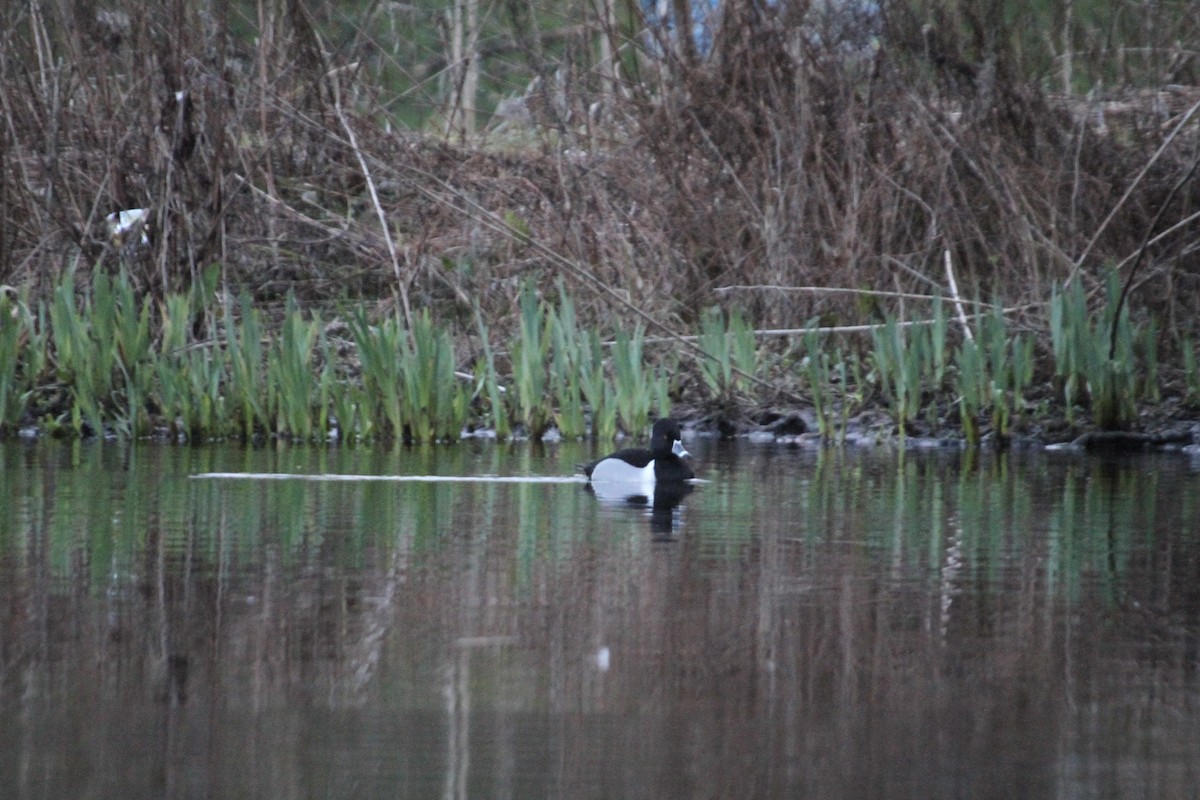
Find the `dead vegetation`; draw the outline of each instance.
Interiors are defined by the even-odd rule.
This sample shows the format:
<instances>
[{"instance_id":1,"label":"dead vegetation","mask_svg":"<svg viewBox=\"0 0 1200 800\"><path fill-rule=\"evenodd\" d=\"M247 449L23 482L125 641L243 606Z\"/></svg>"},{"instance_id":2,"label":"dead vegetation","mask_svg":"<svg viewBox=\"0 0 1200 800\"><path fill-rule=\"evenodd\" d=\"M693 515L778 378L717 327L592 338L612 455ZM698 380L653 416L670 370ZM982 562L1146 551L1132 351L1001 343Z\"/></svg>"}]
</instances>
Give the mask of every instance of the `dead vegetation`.
<instances>
[{"instance_id":1,"label":"dead vegetation","mask_svg":"<svg viewBox=\"0 0 1200 800\"><path fill-rule=\"evenodd\" d=\"M1196 226L1200 189L1188 176L1198 154L1197 29L1180 30L1168 85L1102 94L1052 93L1046 74L1031 74L1008 24L989 15L999 4L886 4L862 19L830 21L802 4L727 3L708 52L689 47L652 56L646 36L619 41L623 71L613 92L576 63L557 80L543 68L519 113L452 144L440 134L390 129L386 94L364 65L370 53L331 47L321 21L297 1L259 3L246 18L228 19L229 4L132 4L115 0L98 13L70 5L21 4L0 12L4 40L0 53L0 282L45 295L64 271L114 270L123 261L143 292L156 296L187 288L210 263L221 264L223 291L248 291L262 305L278 304L290 290L310 307L367 302L431 308L438 321L470 334L475 302L500 331L527 275L549 288L561 277L587 321L618 327L640 319L679 334L692 329L705 306L737 307L759 328L798 328L814 317L834 326L876 321L887 311L911 316L922 295L951 295L950 278L964 299L1003 300L1017 323L1040 329L1052 285L1079 279L1092 290L1112 266L1134 281L1130 307L1157 316L1172 335L1192 334L1200 295ZM147 208L144 230L114 232L110 214ZM1085 74L1084 52L1070 74ZM250 25L254 41L232 32ZM1128 269L1145 249L1137 275Z\"/></svg>"}]
</instances>

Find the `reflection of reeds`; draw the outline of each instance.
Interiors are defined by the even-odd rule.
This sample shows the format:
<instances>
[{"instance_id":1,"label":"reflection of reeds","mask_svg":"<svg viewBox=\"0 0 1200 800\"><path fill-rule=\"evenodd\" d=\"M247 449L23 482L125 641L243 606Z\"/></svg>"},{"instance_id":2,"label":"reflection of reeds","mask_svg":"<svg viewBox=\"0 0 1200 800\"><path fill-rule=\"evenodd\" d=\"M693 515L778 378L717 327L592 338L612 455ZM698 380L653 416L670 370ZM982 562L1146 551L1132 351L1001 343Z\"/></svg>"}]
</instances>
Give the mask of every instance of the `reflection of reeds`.
<instances>
[{"instance_id":1,"label":"reflection of reeds","mask_svg":"<svg viewBox=\"0 0 1200 800\"><path fill-rule=\"evenodd\" d=\"M929 796L929 764L955 768L955 787L977 794L1050 780L1051 796L1069 781L1086 795L1137 794L1152 782L1159 796L1189 796L1196 761L1193 617L1195 491L1180 492L1178 480L1130 466L983 456L959 469L942 458L867 459L828 450L790 473L743 461L718 483L689 497L688 534L668 547L650 542L640 521L627 527L592 513L589 494L524 486L274 482L256 487L166 480L152 492L135 492L158 475L195 471L220 451L143 449L117 481L102 450L83 447L71 470L14 469L0 498L9 552L46 552L45 558L0 557L0 597L15 609L47 596L57 614L11 613L6 643L10 660L61 679L30 683L30 698L54 710L67 701L95 712L54 718L56 733L142 765L146 748L94 742L84 729L99 717L108 729L141 717L153 732L163 684L153 680L83 680L113 661L128 675L161 675L163 641L186 641L191 695L291 708L299 686L319 685L322 698L295 711L325 721L329 705L371 740L412 742L407 714L419 707L424 739L450 677L476 676L455 685L483 727L501 713L506 734L555 747L565 786L586 795L613 760L654 780L702 781L714 796L745 796L745 764L761 764L755 790L768 796ZM537 469L534 448L500 448L475 461L469 448L405 450L402 460L378 462L378 447L329 451L259 448L247 453L246 470L367 472L386 466L442 470ZM245 731L257 753L221 746L196 763L237 775L266 764L281 784L312 777L311 764L277 754L278 734L250 720ZM469 746L486 786L504 737L474 736ZM57 775L71 756L29 740L22 758ZM543 769L541 750L531 757L504 751L518 769ZM602 675L591 666L600 645L613 655ZM690 739L672 735L686 716ZM486 532L463 547L463 530ZM405 757L428 759L424 744ZM233 707L222 720L247 721Z\"/></svg>"}]
</instances>

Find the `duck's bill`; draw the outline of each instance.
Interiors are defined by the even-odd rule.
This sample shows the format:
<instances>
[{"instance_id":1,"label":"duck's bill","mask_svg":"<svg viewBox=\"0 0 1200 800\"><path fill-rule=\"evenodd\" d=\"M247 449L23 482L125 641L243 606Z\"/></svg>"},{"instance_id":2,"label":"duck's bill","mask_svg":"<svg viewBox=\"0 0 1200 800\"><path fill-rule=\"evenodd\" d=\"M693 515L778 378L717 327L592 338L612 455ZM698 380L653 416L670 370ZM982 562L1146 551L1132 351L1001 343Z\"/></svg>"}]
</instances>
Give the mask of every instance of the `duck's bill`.
<instances>
[{"instance_id":1,"label":"duck's bill","mask_svg":"<svg viewBox=\"0 0 1200 800\"><path fill-rule=\"evenodd\" d=\"M672 452L677 456L682 458L691 456L690 454L683 446L681 440L677 440L673 443Z\"/></svg>"}]
</instances>

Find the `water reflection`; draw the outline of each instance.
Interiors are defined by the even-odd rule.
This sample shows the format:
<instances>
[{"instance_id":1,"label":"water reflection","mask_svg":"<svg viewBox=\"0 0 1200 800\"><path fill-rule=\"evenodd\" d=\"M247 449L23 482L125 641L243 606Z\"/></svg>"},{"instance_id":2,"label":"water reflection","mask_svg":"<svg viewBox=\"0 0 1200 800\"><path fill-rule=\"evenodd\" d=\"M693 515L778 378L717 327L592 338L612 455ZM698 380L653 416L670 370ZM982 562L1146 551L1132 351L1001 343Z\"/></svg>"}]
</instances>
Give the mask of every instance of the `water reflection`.
<instances>
[{"instance_id":1,"label":"water reflection","mask_svg":"<svg viewBox=\"0 0 1200 800\"><path fill-rule=\"evenodd\" d=\"M579 450L485 445L405 450L0 446L0 797L867 797L1193 797L1200 791L1200 533L1196 529L1199 477L1184 461L1148 457L1126 462L1023 456L974 461L961 454L914 458L743 448L703 452L708 482L689 495L634 509L612 507L575 484L193 481L200 472L558 475L589 455ZM656 536L654 514L670 511L670 540Z\"/></svg>"},{"instance_id":2,"label":"water reflection","mask_svg":"<svg viewBox=\"0 0 1200 800\"><path fill-rule=\"evenodd\" d=\"M643 510L648 520L651 532L662 538L669 538L682 524L682 504L685 498L695 490L695 485L690 482L673 481L656 483L652 488L636 484L609 481L605 482L589 482L586 486L586 491L591 492L602 503L612 506Z\"/></svg>"}]
</instances>

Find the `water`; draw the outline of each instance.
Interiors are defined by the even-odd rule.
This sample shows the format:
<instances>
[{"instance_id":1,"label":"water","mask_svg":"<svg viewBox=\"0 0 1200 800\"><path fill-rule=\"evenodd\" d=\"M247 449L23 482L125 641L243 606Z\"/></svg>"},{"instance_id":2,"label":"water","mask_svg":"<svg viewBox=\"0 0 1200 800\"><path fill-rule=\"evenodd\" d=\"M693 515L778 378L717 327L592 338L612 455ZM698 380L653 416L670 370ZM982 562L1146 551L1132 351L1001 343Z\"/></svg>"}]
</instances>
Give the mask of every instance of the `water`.
<instances>
[{"instance_id":1,"label":"water","mask_svg":"<svg viewBox=\"0 0 1200 800\"><path fill-rule=\"evenodd\" d=\"M599 498L578 482L196 479L202 473L410 476L564 476L593 453L580 446L470 444L409 450L4 444L0 453L0 798L542 798L785 798L1194 797L1200 794L1200 469L1180 455L1105 461L1072 457L802 453L794 450L687 442L708 482L650 508Z\"/></svg>"}]
</instances>

